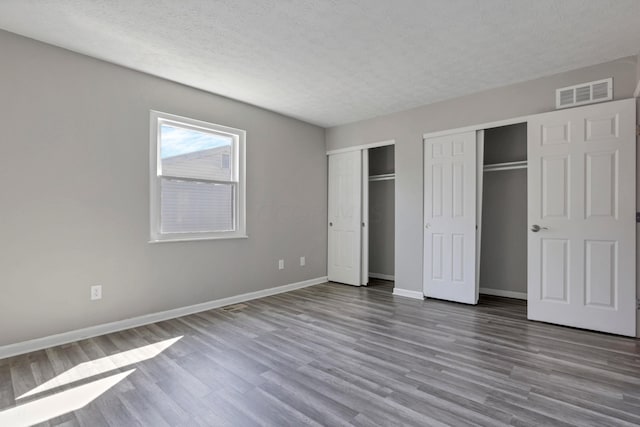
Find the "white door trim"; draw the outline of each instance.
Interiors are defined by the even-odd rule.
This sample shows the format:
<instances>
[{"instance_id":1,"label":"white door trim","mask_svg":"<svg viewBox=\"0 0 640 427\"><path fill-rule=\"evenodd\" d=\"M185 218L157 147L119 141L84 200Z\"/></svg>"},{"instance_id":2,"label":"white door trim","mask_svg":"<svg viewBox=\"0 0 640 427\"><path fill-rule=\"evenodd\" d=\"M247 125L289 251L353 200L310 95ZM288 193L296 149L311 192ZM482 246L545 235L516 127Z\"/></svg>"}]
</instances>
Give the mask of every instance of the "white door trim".
<instances>
[{"instance_id":1,"label":"white door trim","mask_svg":"<svg viewBox=\"0 0 640 427\"><path fill-rule=\"evenodd\" d=\"M326 151L327 155L343 153L353 151L360 151L366 149L381 147L391 145L395 145L395 140L386 140L364 144L348 147Z\"/></svg>"},{"instance_id":2,"label":"white door trim","mask_svg":"<svg viewBox=\"0 0 640 427\"><path fill-rule=\"evenodd\" d=\"M398 296L415 299L422 300L424 300L424 297L423 292L416 291L398 288L399 287L394 287L393 294L394 296Z\"/></svg>"},{"instance_id":3,"label":"white door trim","mask_svg":"<svg viewBox=\"0 0 640 427\"><path fill-rule=\"evenodd\" d=\"M369 279L369 197L369 149L365 149L361 151L362 161L362 166L361 183L362 187L361 194L361 246L361 285L367 286Z\"/></svg>"},{"instance_id":4,"label":"white door trim","mask_svg":"<svg viewBox=\"0 0 640 427\"><path fill-rule=\"evenodd\" d=\"M481 250L482 224L483 192L483 180L484 173L483 169L484 163L484 130L476 130L476 180L477 178L476 187L476 273L476 295L479 295L480 285Z\"/></svg>"},{"instance_id":5,"label":"white door trim","mask_svg":"<svg viewBox=\"0 0 640 427\"><path fill-rule=\"evenodd\" d=\"M491 128L499 127L527 122L533 115L528 115L526 116L521 116L503 120L473 125L438 131L431 132L423 134L423 139L450 135L460 133L490 129Z\"/></svg>"}]
</instances>

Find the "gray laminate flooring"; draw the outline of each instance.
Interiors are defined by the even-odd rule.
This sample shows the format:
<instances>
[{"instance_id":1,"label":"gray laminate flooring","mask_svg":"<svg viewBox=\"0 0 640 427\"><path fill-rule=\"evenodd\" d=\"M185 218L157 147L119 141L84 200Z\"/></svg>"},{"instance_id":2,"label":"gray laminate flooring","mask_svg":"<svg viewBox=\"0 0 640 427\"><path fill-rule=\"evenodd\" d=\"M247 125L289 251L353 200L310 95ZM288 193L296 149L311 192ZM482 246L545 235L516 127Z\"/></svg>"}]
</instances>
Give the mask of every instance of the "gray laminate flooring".
<instances>
[{"instance_id":1,"label":"gray laminate flooring","mask_svg":"<svg viewBox=\"0 0 640 427\"><path fill-rule=\"evenodd\" d=\"M330 283L252 301L236 307L213 310L7 359L0 360L0 426L12 419L30 420L54 415L42 425L85 426L155 426L352 425L363 426L512 425L611 426L640 424L640 341L528 321L524 302L493 297L485 298L475 307L432 300L421 301L392 296L387 285L359 288Z\"/></svg>"}]
</instances>

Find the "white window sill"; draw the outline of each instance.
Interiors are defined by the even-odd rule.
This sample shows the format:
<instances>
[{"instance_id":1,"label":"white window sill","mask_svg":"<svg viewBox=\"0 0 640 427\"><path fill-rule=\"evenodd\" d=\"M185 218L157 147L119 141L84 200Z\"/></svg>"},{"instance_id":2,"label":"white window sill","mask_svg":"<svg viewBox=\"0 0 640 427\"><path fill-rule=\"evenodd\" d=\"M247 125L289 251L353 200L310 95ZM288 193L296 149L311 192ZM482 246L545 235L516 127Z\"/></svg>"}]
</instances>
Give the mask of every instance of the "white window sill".
<instances>
[{"instance_id":1,"label":"white window sill","mask_svg":"<svg viewBox=\"0 0 640 427\"><path fill-rule=\"evenodd\" d=\"M186 237L166 238L154 240L149 240L148 243L151 244L161 243L182 242L201 241L218 240L241 239L247 239L249 235L229 235L225 236L219 236L197 237Z\"/></svg>"}]
</instances>

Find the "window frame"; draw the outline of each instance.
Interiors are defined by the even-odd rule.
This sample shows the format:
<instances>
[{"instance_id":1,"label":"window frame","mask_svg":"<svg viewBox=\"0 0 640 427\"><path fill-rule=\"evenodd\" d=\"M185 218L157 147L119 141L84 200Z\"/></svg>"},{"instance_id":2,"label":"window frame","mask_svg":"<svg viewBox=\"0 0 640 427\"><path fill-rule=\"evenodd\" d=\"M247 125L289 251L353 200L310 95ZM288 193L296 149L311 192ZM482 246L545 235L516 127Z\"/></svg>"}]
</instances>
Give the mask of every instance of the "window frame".
<instances>
[{"instance_id":1,"label":"window frame","mask_svg":"<svg viewBox=\"0 0 640 427\"><path fill-rule=\"evenodd\" d=\"M246 153L246 131L230 127L153 110L150 110L150 117L150 239L149 243L207 240L247 238L246 227ZM233 222L235 226L235 230L225 231L183 232L173 233L161 233L161 181L163 177L161 173L160 142L162 124L170 125L203 132L216 134L232 138L233 142L229 165L232 170L232 180L223 182L227 184L234 183L235 187ZM204 182L211 182L210 180L188 179L184 180Z\"/></svg>"}]
</instances>

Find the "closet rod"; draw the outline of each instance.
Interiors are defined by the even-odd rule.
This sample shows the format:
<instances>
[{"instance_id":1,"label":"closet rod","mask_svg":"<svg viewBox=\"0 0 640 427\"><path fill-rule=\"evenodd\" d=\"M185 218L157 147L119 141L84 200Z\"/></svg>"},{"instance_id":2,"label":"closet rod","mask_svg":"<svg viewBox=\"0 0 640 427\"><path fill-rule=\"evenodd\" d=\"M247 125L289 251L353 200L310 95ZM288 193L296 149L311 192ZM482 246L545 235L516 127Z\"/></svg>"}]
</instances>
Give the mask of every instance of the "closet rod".
<instances>
[{"instance_id":1,"label":"closet rod","mask_svg":"<svg viewBox=\"0 0 640 427\"><path fill-rule=\"evenodd\" d=\"M382 174L378 175L373 175L369 177L369 181L377 181L394 180L395 178L395 174Z\"/></svg>"},{"instance_id":2,"label":"closet rod","mask_svg":"<svg viewBox=\"0 0 640 427\"><path fill-rule=\"evenodd\" d=\"M527 161L519 161L517 162L510 162L490 164L484 166L483 170L485 172L502 171L506 170L525 169L527 168Z\"/></svg>"}]
</instances>

